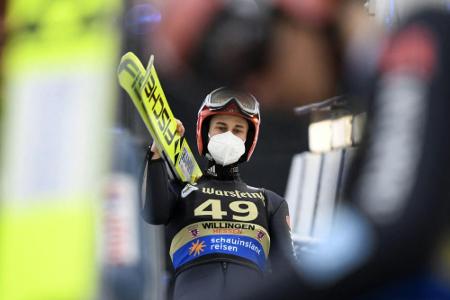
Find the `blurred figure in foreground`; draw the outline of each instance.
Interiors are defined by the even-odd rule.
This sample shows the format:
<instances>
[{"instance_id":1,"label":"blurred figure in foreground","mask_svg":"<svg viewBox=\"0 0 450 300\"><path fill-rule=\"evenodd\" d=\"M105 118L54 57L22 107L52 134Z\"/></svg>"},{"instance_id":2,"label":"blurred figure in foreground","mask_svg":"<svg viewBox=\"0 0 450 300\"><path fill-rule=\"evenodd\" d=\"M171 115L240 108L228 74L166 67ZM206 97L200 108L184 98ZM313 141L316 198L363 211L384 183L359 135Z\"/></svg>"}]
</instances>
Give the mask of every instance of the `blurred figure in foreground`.
<instances>
[{"instance_id":1,"label":"blurred figure in foreground","mask_svg":"<svg viewBox=\"0 0 450 300\"><path fill-rule=\"evenodd\" d=\"M448 136L450 105L450 89L447 83L450 77L450 42L448 35L450 20L448 13L440 10L426 9L412 15L394 32L378 55L377 48L369 45L375 40L371 26L364 28L364 23L358 22L362 5L360 1L280 1L262 3L250 1L207 1L187 1L171 10L177 21L169 15L162 25L160 33L164 40L160 45L168 46L167 57L176 58L176 64L172 65L174 74L181 70L214 80L225 81L249 88L268 103L303 104L344 92L367 101L368 122L365 140L352 173L347 195L349 202L336 212L335 223L330 240L316 248L315 253L305 255L286 267L285 274L269 279L265 285L246 286L232 296L256 299L282 299L303 296L307 299L325 297L338 294L343 297L392 298L450 298L448 286L442 286L431 274L431 264L448 222L448 186L450 174L450 140ZM227 41L228 31L237 32L243 37ZM196 23L181 36L184 21Z\"/></svg>"}]
</instances>

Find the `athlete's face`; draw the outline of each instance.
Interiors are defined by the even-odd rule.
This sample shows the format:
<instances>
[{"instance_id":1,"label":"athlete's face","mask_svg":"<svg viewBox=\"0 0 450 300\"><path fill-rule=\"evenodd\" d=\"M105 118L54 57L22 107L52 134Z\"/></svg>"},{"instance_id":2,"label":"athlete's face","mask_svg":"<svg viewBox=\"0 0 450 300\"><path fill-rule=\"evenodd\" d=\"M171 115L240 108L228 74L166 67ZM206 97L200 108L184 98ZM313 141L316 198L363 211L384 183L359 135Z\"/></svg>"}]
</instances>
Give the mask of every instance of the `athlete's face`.
<instances>
[{"instance_id":1,"label":"athlete's face","mask_svg":"<svg viewBox=\"0 0 450 300\"><path fill-rule=\"evenodd\" d=\"M245 141L247 136L248 128L249 126L246 120L242 117L231 115L223 114L219 114L213 116L210 123L209 136L211 137L217 134L224 133L230 131L235 135Z\"/></svg>"}]
</instances>

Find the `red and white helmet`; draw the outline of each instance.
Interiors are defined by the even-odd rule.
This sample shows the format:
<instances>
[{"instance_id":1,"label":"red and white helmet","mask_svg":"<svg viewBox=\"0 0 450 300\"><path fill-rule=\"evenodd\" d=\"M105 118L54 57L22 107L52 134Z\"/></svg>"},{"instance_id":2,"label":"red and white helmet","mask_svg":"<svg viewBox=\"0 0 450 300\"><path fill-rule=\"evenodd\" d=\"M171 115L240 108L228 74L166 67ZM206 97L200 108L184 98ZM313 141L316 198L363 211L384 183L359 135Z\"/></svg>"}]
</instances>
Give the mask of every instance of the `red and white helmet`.
<instances>
[{"instance_id":1,"label":"red and white helmet","mask_svg":"<svg viewBox=\"0 0 450 300\"><path fill-rule=\"evenodd\" d=\"M207 151L208 135L210 121L212 116L218 114L225 114L239 116L245 118L249 124L249 128L245 144L245 152L240 159L239 162L248 161L252 155L258 139L260 122L260 115L259 104L255 97L248 93L222 87L213 91L207 95L200 108L198 114L196 134L197 138L197 144L200 155L205 155Z\"/></svg>"}]
</instances>

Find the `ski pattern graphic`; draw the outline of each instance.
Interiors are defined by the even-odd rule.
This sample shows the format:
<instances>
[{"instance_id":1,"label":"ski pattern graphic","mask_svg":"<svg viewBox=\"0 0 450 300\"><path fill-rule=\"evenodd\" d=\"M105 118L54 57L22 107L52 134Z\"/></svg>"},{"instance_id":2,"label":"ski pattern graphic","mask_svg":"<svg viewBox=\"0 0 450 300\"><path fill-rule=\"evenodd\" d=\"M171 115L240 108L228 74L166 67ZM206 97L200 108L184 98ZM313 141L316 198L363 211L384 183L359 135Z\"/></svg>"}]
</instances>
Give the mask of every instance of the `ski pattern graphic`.
<instances>
[{"instance_id":1,"label":"ski pattern graphic","mask_svg":"<svg viewBox=\"0 0 450 300\"><path fill-rule=\"evenodd\" d=\"M169 166L173 176L184 182L195 182L202 174L193 154L185 138L180 136L177 131L177 124L164 93L156 72L153 62L153 54L151 57L146 70L139 59L132 52L128 52L121 59L118 69L118 76L120 85L129 95L151 135Z\"/></svg>"}]
</instances>

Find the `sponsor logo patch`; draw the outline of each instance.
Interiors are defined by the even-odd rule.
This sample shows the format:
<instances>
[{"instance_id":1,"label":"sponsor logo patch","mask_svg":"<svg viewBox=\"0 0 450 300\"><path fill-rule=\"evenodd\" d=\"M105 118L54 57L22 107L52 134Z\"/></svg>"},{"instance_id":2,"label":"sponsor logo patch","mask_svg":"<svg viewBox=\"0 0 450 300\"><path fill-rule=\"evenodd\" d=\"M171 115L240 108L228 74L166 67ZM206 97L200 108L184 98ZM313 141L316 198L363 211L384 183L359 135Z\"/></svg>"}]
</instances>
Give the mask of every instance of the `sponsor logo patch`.
<instances>
[{"instance_id":1,"label":"sponsor logo patch","mask_svg":"<svg viewBox=\"0 0 450 300\"><path fill-rule=\"evenodd\" d=\"M183 189L181 192L181 196L182 198L186 198L188 195L194 191L198 190L199 189L195 186L190 184L187 184Z\"/></svg>"},{"instance_id":2,"label":"sponsor logo patch","mask_svg":"<svg viewBox=\"0 0 450 300\"><path fill-rule=\"evenodd\" d=\"M192 253L194 256L197 256L201 254L204 250L205 245L204 241L196 240L196 242L193 242L192 241L191 246L189 249L189 254L191 257Z\"/></svg>"},{"instance_id":3,"label":"sponsor logo patch","mask_svg":"<svg viewBox=\"0 0 450 300\"><path fill-rule=\"evenodd\" d=\"M237 190L220 190L210 187L203 187L200 191L204 194L212 195L229 197L241 199L244 198L256 199L265 200L264 196L262 192L244 192Z\"/></svg>"},{"instance_id":4,"label":"sponsor logo patch","mask_svg":"<svg viewBox=\"0 0 450 300\"><path fill-rule=\"evenodd\" d=\"M270 250L270 238L269 234L265 228L257 224L225 221L215 222L205 221L191 224L180 230L172 240L169 253L171 257L175 269L199 257L211 254L216 254L220 253L238 256L249 260L253 262L263 270Z\"/></svg>"},{"instance_id":5,"label":"sponsor logo patch","mask_svg":"<svg viewBox=\"0 0 450 300\"><path fill-rule=\"evenodd\" d=\"M193 238L197 237L199 233L199 230L197 228L189 230Z\"/></svg>"},{"instance_id":6,"label":"sponsor logo patch","mask_svg":"<svg viewBox=\"0 0 450 300\"><path fill-rule=\"evenodd\" d=\"M183 265L200 257L212 254L225 254L240 257L248 260L254 263L262 270L264 270L267 257L262 244L256 239L247 236L231 235L208 235L210 236L199 237L195 241L191 241L181 247L173 254L172 261L175 268L176 269Z\"/></svg>"},{"instance_id":7,"label":"sponsor logo patch","mask_svg":"<svg viewBox=\"0 0 450 300\"><path fill-rule=\"evenodd\" d=\"M262 230L258 230L257 236L256 236L259 241L260 241L264 238L265 234Z\"/></svg>"}]
</instances>

